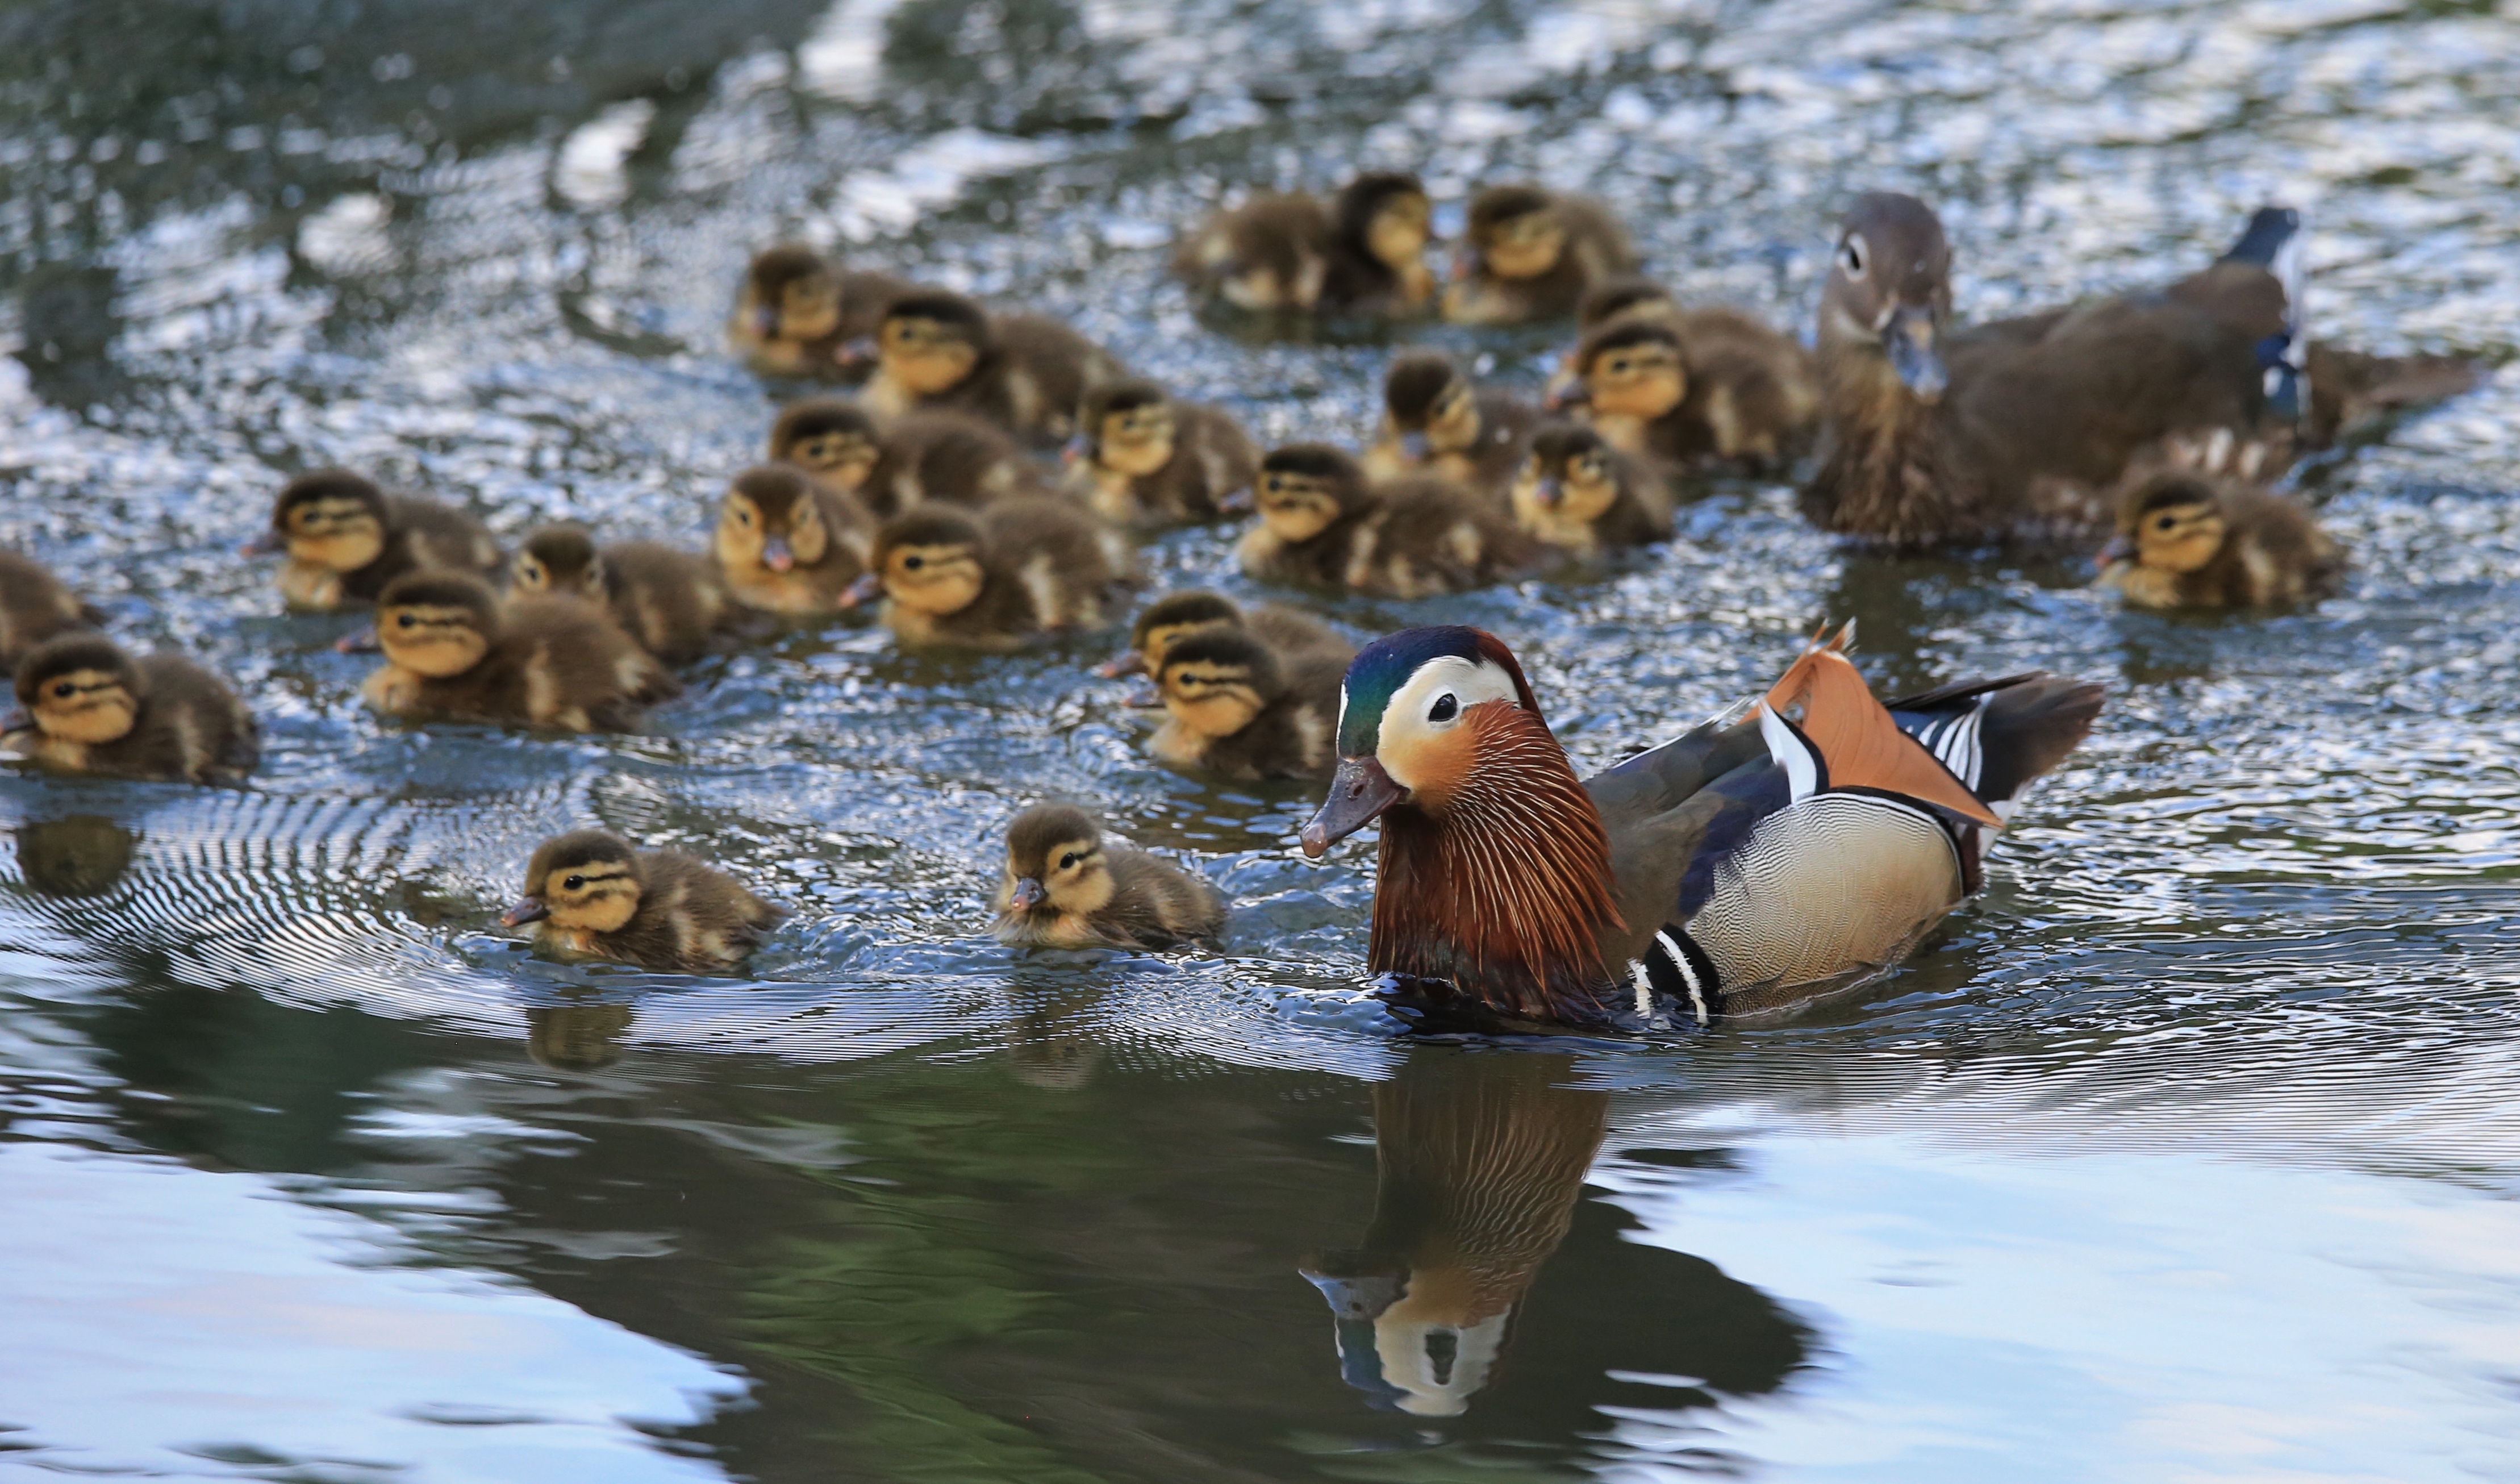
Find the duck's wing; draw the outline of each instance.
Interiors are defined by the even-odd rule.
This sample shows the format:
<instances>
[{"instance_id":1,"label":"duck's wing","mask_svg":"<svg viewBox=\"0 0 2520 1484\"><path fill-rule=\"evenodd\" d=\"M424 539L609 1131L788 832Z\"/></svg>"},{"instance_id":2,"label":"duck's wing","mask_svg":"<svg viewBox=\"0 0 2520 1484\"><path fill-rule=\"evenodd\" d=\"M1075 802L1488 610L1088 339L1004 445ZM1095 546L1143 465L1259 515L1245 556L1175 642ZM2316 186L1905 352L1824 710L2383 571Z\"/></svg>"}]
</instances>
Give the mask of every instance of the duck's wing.
<instances>
[{"instance_id":1,"label":"duck's wing","mask_svg":"<svg viewBox=\"0 0 2520 1484\"><path fill-rule=\"evenodd\" d=\"M2105 692L2101 685L2034 671L2000 678L1964 681L1887 703L1887 709L1900 730L1917 741L2002 822L2008 821L2031 783L2052 769L2084 740L2102 706Z\"/></svg>"}]
</instances>

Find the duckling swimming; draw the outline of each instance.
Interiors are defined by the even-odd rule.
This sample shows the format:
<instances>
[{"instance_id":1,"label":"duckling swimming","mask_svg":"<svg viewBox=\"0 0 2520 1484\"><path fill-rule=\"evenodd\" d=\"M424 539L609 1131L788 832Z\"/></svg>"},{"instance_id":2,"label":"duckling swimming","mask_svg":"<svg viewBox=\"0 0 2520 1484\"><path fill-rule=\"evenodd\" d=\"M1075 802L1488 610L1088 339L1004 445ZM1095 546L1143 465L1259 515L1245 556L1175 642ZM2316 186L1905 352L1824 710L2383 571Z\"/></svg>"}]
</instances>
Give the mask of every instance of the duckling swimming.
<instances>
[{"instance_id":1,"label":"duckling swimming","mask_svg":"<svg viewBox=\"0 0 2520 1484\"><path fill-rule=\"evenodd\" d=\"M533 922L537 949L559 958L616 962L663 972L722 973L739 967L786 914L698 859L677 851L634 851L626 841L607 831L592 828L559 835L537 848L526 870L522 898L502 915L501 923L510 928Z\"/></svg>"},{"instance_id":2,"label":"duckling swimming","mask_svg":"<svg viewBox=\"0 0 2520 1484\"><path fill-rule=\"evenodd\" d=\"M1381 511L1361 466L1342 451L1324 444L1299 444L1279 448L1263 458L1254 495L1259 520L1238 541L1237 552L1243 571L1256 580L1328 589L1347 588L1350 570L1359 556L1371 557L1371 533Z\"/></svg>"},{"instance_id":3,"label":"duckling swimming","mask_svg":"<svg viewBox=\"0 0 2520 1484\"><path fill-rule=\"evenodd\" d=\"M1480 191L1469 203L1466 251L1455 269L1459 281L1445 291L1444 317L1461 324L1506 324L1573 314L1586 290L1603 280L1636 272L1638 261L1625 230L1599 201L1552 193L1532 185L1506 185Z\"/></svg>"},{"instance_id":4,"label":"duckling swimming","mask_svg":"<svg viewBox=\"0 0 2520 1484\"><path fill-rule=\"evenodd\" d=\"M1445 479L1418 475L1372 487L1357 460L1329 445L1300 444L1275 450L1263 460L1256 500L1261 519L1237 544L1243 570L1255 579L1409 599L1464 591L1529 568L1541 555L1537 544L1514 526L1499 503L1473 496Z\"/></svg>"},{"instance_id":5,"label":"duckling swimming","mask_svg":"<svg viewBox=\"0 0 2520 1484\"><path fill-rule=\"evenodd\" d=\"M1349 183L1328 205L1307 195L1266 195L1211 217L1179 246L1173 271L1196 292L1211 294L1238 307L1258 312L1344 311L1397 315L1424 309L1432 296L1433 277L1423 258L1431 236L1429 200L1416 175L1369 171Z\"/></svg>"},{"instance_id":6,"label":"duckling swimming","mask_svg":"<svg viewBox=\"0 0 2520 1484\"><path fill-rule=\"evenodd\" d=\"M919 290L910 282L884 273L840 270L809 247L784 244L755 255L747 269L729 327L729 343L758 375L861 381L872 368L871 341L889 303Z\"/></svg>"},{"instance_id":7,"label":"duckling swimming","mask_svg":"<svg viewBox=\"0 0 2520 1484\"><path fill-rule=\"evenodd\" d=\"M1258 452L1238 424L1220 409L1176 401L1150 382L1132 380L1105 383L1088 395L1081 413L1082 429L1070 445L1069 487L1102 516L1127 528L1159 528L1219 518L1238 500L1246 499L1258 465Z\"/></svg>"},{"instance_id":8,"label":"duckling swimming","mask_svg":"<svg viewBox=\"0 0 2520 1484\"><path fill-rule=\"evenodd\" d=\"M1150 604L1134 621L1129 648L1095 671L1107 678L1142 673L1154 674L1172 644L1192 634L1228 630L1247 632L1282 655L1318 651L1337 656L1342 664L1353 655L1353 647L1330 626L1306 612L1270 603L1246 610L1218 593L1196 590L1169 595Z\"/></svg>"},{"instance_id":9,"label":"duckling swimming","mask_svg":"<svg viewBox=\"0 0 2520 1484\"><path fill-rule=\"evenodd\" d=\"M15 690L22 711L0 722L0 749L63 772L219 785L240 782L253 770L259 759L259 732L251 715L224 681L181 655L158 652L135 660L103 636L69 632L26 651L15 670Z\"/></svg>"},{"instance_id":10,"label":"duckling swimming","mask_svg":"<svg viewBox=\"0 0 2520 1484\"><path fill-rule=\"evenodd\" d=\"M503 555L485 527L472 516L437 502L405 495L386 495L369 480L348 471L325 470L304 474L287 484L276 500L270 531L246 549L250 556L285 551L289 557L278 585L292 607L322 610L374 602L389 582L410 571L442 571L493 576L504 563Z\"/></svg>"},{"instance_id":11,"label":"duckling swimming","mask_svg":"<svg viewBox=\"0 0 2520 1484\"><path fill-rule=\"evenodd\" d=\"M754 608L798 615L830 614L844 607L842 597L865 572L876 521L856 496L816 482L795 467L762 466L737 476L723 497L713 546L721 569L739 601Z\"/></svg>"},{"instance_id":12,"label":"duckling swimming","mask_svg":"<svg viewBox=\"0 0 2520 1484\"><path fill-rule=\"evenodd\" d=\"M1215 886L1184 869L1120 841L1107 839L1090 814L1071 805L1038 805L1023 812L1009 826L1006 873L997 895L996 937L1011 946L1069 949L1093 948L1152 949L1215 940L1225 924L1227 900Z\"/></svg>"},{"instance_id":13,"label":"duckling swimming","mask_svg":"<svg viewBox=\"0 0 2520 1484\"><path fill-rule=\"evenodd\" d=\"M2185 471L2171 471L2131 481L2121 500L2116 536L2101 555L2099 585L2115 588L2133 605L2160 608L2276 607L2332 595L2342 583L2346 557L2303 508L2264 488Z\"/></svg>"},{"instance_id":14,"label":"duckling swimming","mask_svg":"<svg viewBox=\"0 0 2520 1484\"><path fill-rule=\"evenodd\" d=\"M0 674L12 673L20 659L36 646L58 635L101 627L106 618L102 611L81 601L47 568L28 557L0 549Z\"/></svg>"},{"instance_id":15,"label":"duckling swimming","mask_svg":"<svg viewBox=\"0 0 2520 1484\"><path fill-rule=\"evenodd\" d=\"M881 453L881 435L875 418L850 396L817 396L790 403L776 417L769 439L768 462L800 468L821 484L863 498L863 489Z\"/></svg>"},{"instance_id":16,"label":"duckling swimming","mask_svg":"<svg viewBox=\"0 0 2520 1484\"><path fill-rule=\"evenodd\" d=\"M1612 446L1594 428L1572 423L1552 423L1542 427L1532 439L1530 454L1512 483L1510 499L1516 522L1533 537L1582 559L1593 559L1609 550L1649 545L1672 538L1674 516L1664 481Z\"/></svg>"},{"instance_id":17,"label":"duckling swimming","mask_svg":"<svg viewBox=\"0 0 2520 1484\"><path fill-rule=\"evenodd\" d=\"M822 483L858 497L878 517L888 517L929 500L976 508L1008 495L1048 492L1040 468L1002 429L975 417L945 411L912 413L879 429L872 415L850 398L823 397L793 403L782 413L772 432L771 461L796 465Z\"/></svg>"},{"instance_id":18,"label":"duckling swimming","mask_svg":"<svg viewBox=\"0 0 2520 1484\"><path fill-rule=\"evenodd\" d=\"M1336 764L1335 737L1346 662L1333 651L1304 649L1281 656L1252 633L1214 629L1182 637L1164 652L1154 674L1168 719L1149 742L1149 751L1162 762L1248 781L1276 778L1327 779Z\"/></svg>"},{"instance_id":19,"label":"duckling swimming","mask_svg":"<svg viewBox=\"0 0 2520 1484\"><path fill-rule=\"evenodd\" d=\"M1135 556L1124 537L1090 514L1058 500L1014 498L973 513L939 505L915 510L886 523L877 539L870 571L849 594L853 604L883 593L882 619L904 645L994 651L1017 650L1052 633L1104 626L1111 596L1139 577Z\"/></svg>"},{"instance_id":20,"label":"duckling swimming","mask_svg":"<svg viewBox=\"0 0 2520 1484\"><path fill-rule=\"evenodd\" d=\"M961 294L927 292L898 298L886 312L878 337L878 368L867 390L868 407L880 419L891 420L921 409L949 409L979 417L1023 439L1055 448L1075 431L1075 411L1092 387L1127 374L1117 359L1058 321L1030 314L990 314Z\"/></svg>"},{"instance_id":21,"label":"duckling swimming","mask_svg":"<svg viewBox=\"0 0 2520 1484\"><path fill-rule=\"evenodd\" d=\"M682 687L657 659L643 650L600 607L573 597L526 597L512 602L504 611L486 583L468 575L423 572L396 579L380 598L377 636L387 661L363 686L362 695L375 710L397 717L584 732L632 730L645 706L678 697Z\"/></svg>"},{"instance_id":22,"label":"duckling swimming","mask_svg":"<svg viewBox=\"0 0 2520 1484\"><path fill-rule=\"evenodd\" d=\"M1450 357L1434 351L1411 351L1394 358L1385 378L1385 415L1378 439L1362 461L1369 476L1381 481L1410 473L1428 473L1447 478L1475 493L1501 497L1527 453L1528 439L1542 418L1538 407L1500 388L1478 388Z\"/></svg>"},{"instance_id":23,"label":"duckling swimming","mask_svg":"<svg viewBox=\"0 0 2520 1484\"><path fill-rule=\"evenodd\" d=\"M631 541L596 546L588 529L573 522L543 526L528 537L512 569L518 594L579 597L607 606L619 626L652 654L670 663L698 658L742 613L723 572L709 559L652 542Z\"/></svg>"},{"instance_id":24,"label":"duckling swimming","mask_svg":"<svg viewBox=\"0 0 2520 1484\"><path fill-rule=\"evenodd\" d=\"M1725 309L1706 309L1670 316L1634 312L1614 318L1586 337L1573 356L1575 384L1562 395L1614 445L1630 455L1673 466L1714 460L1764 465L1778 462L1803 440L1817 421L1820 393L1807 356L1799 346L1747 315Z\"/></svg>"}]
</instances>

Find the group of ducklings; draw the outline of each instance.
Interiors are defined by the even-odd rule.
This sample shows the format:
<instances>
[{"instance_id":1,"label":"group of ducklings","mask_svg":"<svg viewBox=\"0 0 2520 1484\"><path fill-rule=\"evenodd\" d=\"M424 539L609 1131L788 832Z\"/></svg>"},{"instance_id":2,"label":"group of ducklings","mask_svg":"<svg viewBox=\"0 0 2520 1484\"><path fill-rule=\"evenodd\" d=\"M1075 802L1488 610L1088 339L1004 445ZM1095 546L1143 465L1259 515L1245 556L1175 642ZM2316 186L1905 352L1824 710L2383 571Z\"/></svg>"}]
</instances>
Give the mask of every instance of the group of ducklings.
<instances>
[{"instance_id":1,"label":"group of ducklings","mask_svg":"<svg viewBox=\"0 0 2520 1484\"><path fill-rule=\"evenodd\" d=\"M848 271L804 247L774 247L748 264L729 333L735 347L764 376L864 383L857 396L807 396L777 414L764 462L729 482L707 555L559 524L532 531L512 561L472 516L338 470L306 473L281 490L259 551L286 555L278 588L292 608L374 607L382 663L361 692L384 715L576 732L623 730L681 690L673 670L773 615L827 616L880 600L880 619L906 645L998 652L1110 624L1142 578L1136 535L1254 513L1236 548L1244 573L1262 582L1402 599L1449 593L1670 539L1682 476L1699 471L1778 472L1809 450L1828 414L1822 364L1796 340L1737 309L1689 307L1638 270L1628 235L1600 202L1519 184L1478 193L1451 283L1436 292L1430 198L1413 175L1372 172L1328 199L1272 194L1221 212L1184 236L1173 266L1197 294L1246 312L1502 324L1573 317L1581 334L1538 401L1481 384L1448 355L1405 350L1388 365L1380 425L1361 455L1322 442L1260 451L1230 414L1174 397L1067 326L879 273ZM233 783L253 768L255 722L223 682L178 655L133 659L95 631L104 616L28 560L0 552L0 654L23 706L0 745L64 771ZM1188 591L1147 605L1104 675L1146 673L1166 715L1148 745L1161 762L1244 780L1328 777L1351 642L1309 613ZM2228 475L2228 450L2177 445L2125 478L2103 580L2147 607L2265 606L2318 596L2343 565L2335 546L2296 505ZM687 972L740 966L782 914L698 859L580 830L537 849L507 925L531 924L547 952ZM1155 947L1213 939L1224 923L1224 896L1181 867L1113 839L1081 808L1042 804L1011 826L995 932L1016 945Z\"/></svg>"}]
</instances>

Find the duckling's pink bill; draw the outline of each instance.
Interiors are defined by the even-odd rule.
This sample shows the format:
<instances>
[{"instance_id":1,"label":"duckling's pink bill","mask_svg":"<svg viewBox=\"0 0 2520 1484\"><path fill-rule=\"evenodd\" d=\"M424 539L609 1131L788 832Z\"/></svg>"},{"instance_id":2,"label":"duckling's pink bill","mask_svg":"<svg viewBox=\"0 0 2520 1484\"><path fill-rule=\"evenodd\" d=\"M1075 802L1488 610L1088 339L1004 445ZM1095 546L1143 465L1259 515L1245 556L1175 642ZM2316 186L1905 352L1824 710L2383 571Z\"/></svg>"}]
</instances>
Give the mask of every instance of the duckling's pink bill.
<instances>
[{"instance_id":1,"label":"duckling's pink bill","mask_svg":"<svg viewBox=\"0 0 2520 1484\"><path fill-rule=\"evenodd\" d=\"M540 898L527 897L518 901L502 914L501 922L503 926L514 927L546 919L549 909Z\"/></svg>"},{"instance_id":2,"label":"duckling's pink bill","mask_svg":"<svg viewBox=\"0 0 2520 1484\"><path fill-rule=\"evenodd\" d=\"M1371 823L1407 795L1407 789L1392 781L1375 758L1341 759L1323 806L1301 832L1298 839L1307 857L1319 859L1330 844Z\"/></svg>"},{"instance_id":3,"label":"duckling's pink bill","mask_svg":"<svg viewBox=\"0 0 2520 1484\"><path fill-rule=\"evenodd\" d=\"M838 598L838 606L845 609L851 609L862 606L878 597L883 591L880 575L874 573L867 573L855 580Z\"/></svg>"}]
</instances>

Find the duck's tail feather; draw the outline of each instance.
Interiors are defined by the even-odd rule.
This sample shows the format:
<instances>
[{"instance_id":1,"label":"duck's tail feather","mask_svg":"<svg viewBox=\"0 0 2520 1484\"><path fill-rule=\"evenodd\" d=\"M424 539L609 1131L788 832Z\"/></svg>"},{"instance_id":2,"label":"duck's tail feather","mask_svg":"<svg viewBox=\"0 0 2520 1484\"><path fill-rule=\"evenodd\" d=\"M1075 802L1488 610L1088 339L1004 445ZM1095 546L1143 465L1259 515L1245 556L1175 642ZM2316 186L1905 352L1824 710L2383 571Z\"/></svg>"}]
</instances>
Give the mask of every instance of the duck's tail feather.
<instances>
[{"instance_id":1,"label":"duck's tail feather","mask_svg":"<svg viewBox=\"0 0 2520 1484\"><path fill-rule=\"evenodd\" d=\"M2032 672L1995 680L1963 682L1890 703L1894 717L2000 817L2006 820L2030 784L2061 762L2087 736L2103 703L2105 692L2100 684Z\"/></svg>"},{"instance_id":2,"label":"duck's tail feather","mask_svg":"<svg viewBox=\"0 0 2520 1484\"><path fill-rule=\"evenodd\" d=\"M2304 258L2306 238L2302 213L2296 208L2272 204L2260 207L2221 262L2245 264L2265 269L2280 284L2284 302L2282 332L2264 337L2256 347L2269 412L2286 422L2300 422L2311 407L2311 382L2308 370Z\"/></svg>"}]
</instances>

